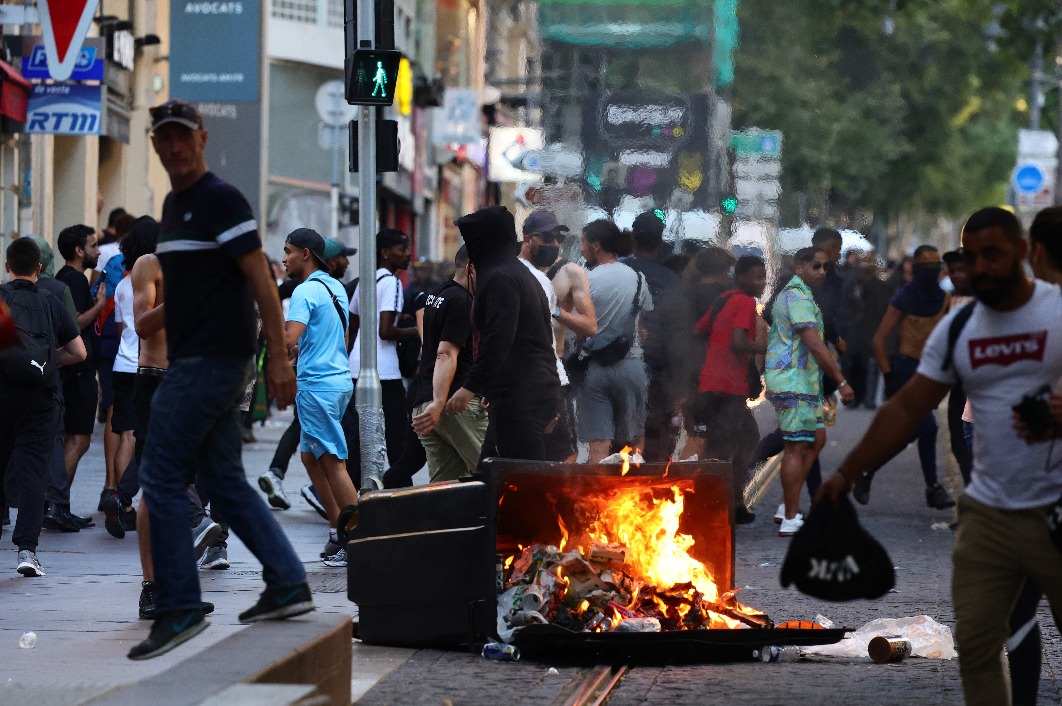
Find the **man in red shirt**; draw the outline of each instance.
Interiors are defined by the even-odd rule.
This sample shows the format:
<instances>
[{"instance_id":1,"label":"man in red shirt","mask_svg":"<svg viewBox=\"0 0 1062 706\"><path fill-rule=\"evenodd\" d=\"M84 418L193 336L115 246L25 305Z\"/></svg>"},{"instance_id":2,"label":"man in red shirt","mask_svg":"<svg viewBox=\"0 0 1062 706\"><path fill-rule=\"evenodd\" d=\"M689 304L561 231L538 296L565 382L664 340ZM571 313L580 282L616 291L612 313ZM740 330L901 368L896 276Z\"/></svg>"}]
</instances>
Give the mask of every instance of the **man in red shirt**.
<instances>
[{"instance_id":1,"label":"man in red shirt","mask_svg":"<svg viewBox=\"0 0 1062 706\"><path fill-rule=\"evenodd\" d=\"M688 438L682 457L687 458L694 454L703 458L707 448L713 456L730 457L734 471L735 519L739 524L751 523L756 516L745 507L743 495L749 458L758 440L758 426L745 401L757 390L750 390L750 366L754 364L753 355L766 353L766 327L760 324L756 299L763 294L766 284L766 272L763 259L753 256L743 256L735 264L735 287L723 292L696 325L696 332L707 339L705 362L699 377L698 394L688 405L685 414Z\"/></svg>"}]
</instances>

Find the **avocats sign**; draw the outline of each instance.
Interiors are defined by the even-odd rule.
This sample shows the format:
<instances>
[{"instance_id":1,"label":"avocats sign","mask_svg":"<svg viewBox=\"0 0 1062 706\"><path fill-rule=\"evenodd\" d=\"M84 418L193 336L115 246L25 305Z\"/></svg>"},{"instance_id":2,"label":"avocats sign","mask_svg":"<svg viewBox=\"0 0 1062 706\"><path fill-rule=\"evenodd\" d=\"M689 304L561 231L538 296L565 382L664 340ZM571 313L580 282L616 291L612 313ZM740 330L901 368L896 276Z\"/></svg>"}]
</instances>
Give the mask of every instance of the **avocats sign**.
<instances>
[{"instance_id":1,"label":"avocats sign","mask_svg":"<svg viewBox=\"0 0 1062 706\"><path fill-rule=\"evenodd\" d=\"M39 0L38 4L45 45L46 56L49 74L57 81L65 81L71 77L80 55L82 46L98 4L98 0Z\"/></svg>"}]
</instances>

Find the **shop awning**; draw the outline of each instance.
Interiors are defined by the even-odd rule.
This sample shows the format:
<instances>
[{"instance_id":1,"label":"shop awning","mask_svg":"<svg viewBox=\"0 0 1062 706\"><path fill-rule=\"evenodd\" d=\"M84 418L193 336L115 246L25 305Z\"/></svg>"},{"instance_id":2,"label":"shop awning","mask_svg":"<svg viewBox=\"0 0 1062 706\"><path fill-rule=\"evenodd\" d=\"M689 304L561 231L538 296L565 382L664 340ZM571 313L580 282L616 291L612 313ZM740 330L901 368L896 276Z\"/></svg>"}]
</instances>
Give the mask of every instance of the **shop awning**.
<instances>
[{"instance_id":1,"label":"shop awning","mask_svg":"<svg viewBox=\"0 0 1062 706\"><path fill-rule=\"evenodd\" d=\"M690 41L709 46L713 32L711 3L706 0L538 0L538 17L541 37L547 41L586 46L613 47L631 49L665 47Z\"/></svg>"},{"instance_id":2,"label":"shop awning","mask_svg":"<svg viewBox=\"0 0 1062 706\"><path fill-rule=\"evenodd\" d=\"M8 63L0 60L0 114L20 123L25 123L27 116L27 108L28 98L33 86L16 70Z\"/></svg>"}]
</instances>

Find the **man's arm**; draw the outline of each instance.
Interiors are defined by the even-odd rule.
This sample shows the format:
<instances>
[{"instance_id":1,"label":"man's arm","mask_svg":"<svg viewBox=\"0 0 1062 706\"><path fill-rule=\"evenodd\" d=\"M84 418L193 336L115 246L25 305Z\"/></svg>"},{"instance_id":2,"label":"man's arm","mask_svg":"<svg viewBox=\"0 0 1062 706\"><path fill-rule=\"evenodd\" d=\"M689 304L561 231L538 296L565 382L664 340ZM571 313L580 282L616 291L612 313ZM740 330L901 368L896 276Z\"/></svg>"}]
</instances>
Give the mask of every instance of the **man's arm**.
<instances>
[{"instance_id":1,"label":"man's arm","mask_svg":"<svg viewBox=\"0 0 1062 706\"><path fill-rule=\"evenodd\" d=\"M262 331L270 351L275 353L285 349L283 318L277 289L264 254L260 247L236 258L237 265L247 280L258 306L262 324ZM296 389L295 373L285 356L270 355L266 375L268 386L279 409L283 409L293 402Z\"/></svg>"},{"instance_id":2,"label":"man's arm","mask_svg":"<svg viewBox=\"0 0 1062 706\"><path fill-rule=\"evenodd\" d=\"M155 305L157 298L157 283L160 270L158 260L153 256L145 256L138 259L131 272L133 293L134 327L138 336L143 339L147 339L163 330L165 321L164 304Z\"/></svg>"},{"instance_id":3,"label":"man's arm","mask_svg":"<svg viewBox=\"0 0 1062 706\"><path fill-rule=\"evenodd\" d=\"M483 394L492 379L498 375L511 350L516 335L520 303L514 286L507 282L502 282L499 286L491 287L489 292L477 293L477 300L483 308L483 324L479 329L481 334L478 355L461 387L451 398L446 407L447 414L456 415L464 411L472 398Z\"/></svg>"},{"instance_id":4,"label":"man's arm","mask_svg":"<svg viewBox=\"0 0 1062 706\"><path fill-rule=\"evenodd\" d=\"M285 349L288 353L289 359L293 360L297 358L298 348L298 342L307 325L297 321L288 320L285 323L284 329Z\"/></svg>"},{"instance_id":5,"label":"man's arm","mask_svg":"<svg viewBox=\"0 0 1062 706\"><path fill-rule=\"evenodd\" d=\"M886 347L886 340L891 333L898 325L902 317L902 312L894 306L890 304L872 339L872 348L874 357L882 373L887 375L892 372Z\"/></svg>"},{"instance_id":6,"label":"man's arm","mask_svg":"<svg viewBox=\"0 0 1062 706\"><path fill-rule=\"evenodd\" d=\"M97 291L93 306L88 309L84 312L78 315L77 322L79 329L84 329L96 320L107 299L106 287L101 285Z\"/></svg>"},{"instance_id":7,"label":"man's arm","mask_svg":"<svg viewBox=\"0 0 1062 706\"><path fill-rule=\"evenodd\" d=\"M58 349L57 358L59 367L80 363L85 360L87 356L87 352L82 338L79 334L64 345L64 346Z\"/></svg>"},{"instance_id":8,"label":"man's arm","mask_svg":"<svg viewBox=\"0 0 1062 706\"><path fill-rule=\"evenodd\" d=\"M574 308L570 313L559 307L554 318L562 325L573 331L579 338L596 336L597 332L597 324L596 313L590 295L589 281L586 271L578 266L570 263L563 267L553 283L558 299L564 299L570 293Z\"/></svg>"},{"instance_id":9,"label":"man's arm","mask_svg":"<svg viewBox=\"0 0 1062 706\"><path fill-rule=\"evenodd\" d=\"M395 341L410 340L418 339L419 333L415 327L397 327L395 324L400 312L388 311L380 312L379 329L379 336L381 340Z\"/></svg>"},{"instance_id":10,"label":"man's arm","mask_svg":"<svg viewBox=\"0 0 1062 706\"><path fill-rule=\"evenodd\" d=\"M934 381L920 374L916 375L895 395L881 406L863 437L839 467L837 472L823 483L815 497L815 502L826 498L835 503L852 489L855 480L864 470L872 468L908 443L921 420L936 408L951 389L950 385Z\"/></svg>"},{"instance_id":11,"label":"man's arm","mask_svg":"<svg viewBox=\"0 0 1062 706\"><path fill-rule=\"evenodd\" d=\"M458 359L461 349L451 341L440 341L432 378L433 399L420 415L416 415L413 419L413 429L419 435L426 435L437 425L446 404L448 394L456 372Z\"/></svg>"},{"instance_id":12,"label":"man's arm","mask_svg":"<svg viewBox=\"0 0 1062 706\"><path fill-rule=\"evenodd\" d=\"M844 404L849 404L854 398L854 392L849 384L841 384L845 379L828 348L814 327L807 327L799 330L799 335L818 364L827 375L836 382Z\"/></svg>"},{"instance_id":13,"label":"man's arm","mask_svg":"<svg viewBox=\"0 0 1062 706\"><path fill-rule=\"evenodd\" d=\"M750 353L762 355L766 353L766 337L757 337L752 340L748 340L747 330L742 328L733 328L730 349L736 354L741 354Z\"/></svg>"}]
</instances>

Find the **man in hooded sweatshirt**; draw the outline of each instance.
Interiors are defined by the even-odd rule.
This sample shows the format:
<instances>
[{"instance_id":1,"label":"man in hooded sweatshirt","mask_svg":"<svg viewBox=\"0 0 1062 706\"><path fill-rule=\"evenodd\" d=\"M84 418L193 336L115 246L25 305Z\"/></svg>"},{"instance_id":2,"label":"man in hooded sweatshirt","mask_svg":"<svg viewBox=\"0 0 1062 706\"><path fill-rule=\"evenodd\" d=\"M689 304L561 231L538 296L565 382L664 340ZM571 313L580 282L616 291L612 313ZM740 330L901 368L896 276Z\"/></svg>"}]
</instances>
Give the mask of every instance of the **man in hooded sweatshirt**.
<instances>
[{"instance_id":1,"label":"man in hooded sweatshirt","mask_svg":"<svg viewBox=\"0 0 1062 706\"><path fill-rule=\"evenodd\" d=\"M473 363L461 386L447 402L446 413L461 414L473 398L482 397L489 406L489 423L481 457L498 457L545 461L544 439L546 426L556 417L560 402L560 383L556 366L550 311L544 292L530 271L519 262L514 216L501 205L481 209L455 221L465 242L474 273L469 289L472 295Z\"/></svg>"}]
</instances>

